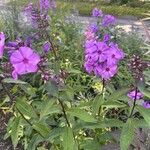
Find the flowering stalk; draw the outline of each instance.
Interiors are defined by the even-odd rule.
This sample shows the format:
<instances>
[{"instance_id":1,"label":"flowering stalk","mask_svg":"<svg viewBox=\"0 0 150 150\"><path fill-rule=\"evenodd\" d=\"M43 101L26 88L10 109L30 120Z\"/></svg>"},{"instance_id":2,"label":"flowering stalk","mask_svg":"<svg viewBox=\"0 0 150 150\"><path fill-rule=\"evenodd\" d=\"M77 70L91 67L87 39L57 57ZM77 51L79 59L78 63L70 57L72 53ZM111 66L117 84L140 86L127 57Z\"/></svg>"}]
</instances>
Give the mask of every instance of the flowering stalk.
<instances>
[{"instance_id":1,"label":"flowering stalk","mask_svg":"<svg viewBox=\"0 0 150 150\"><path fill-rule=\"evenodd\" d=\"M65 108L62 101L59 99L58 100L62 108L62 111L64 115L64 117L68 126L69 128L70 126L70 124L66 114Z\"/></svg>"},{"instance_id":2,"label":"flowering stalk","mask_svg":"<svg viewBox=\"0 0 150 150\"><path fill-rule=\"evenodd\" d=\"M131 110L131 112L129 116L129 118L131 118L133 114L136 103L138 91L138 90L137 86L135 90L135 95L134 99L133 106Z\"/></svg>"}]
</instances>

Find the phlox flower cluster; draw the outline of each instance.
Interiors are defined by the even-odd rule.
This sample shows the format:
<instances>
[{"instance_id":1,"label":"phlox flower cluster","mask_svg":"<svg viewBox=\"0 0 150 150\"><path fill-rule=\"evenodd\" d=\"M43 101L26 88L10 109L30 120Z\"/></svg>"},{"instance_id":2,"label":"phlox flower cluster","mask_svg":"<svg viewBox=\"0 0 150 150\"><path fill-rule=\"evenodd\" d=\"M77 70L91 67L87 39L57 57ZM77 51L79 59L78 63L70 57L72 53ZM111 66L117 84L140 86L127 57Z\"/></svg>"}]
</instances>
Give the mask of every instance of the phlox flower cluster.
<instances>
[{"instance_id":1,"label":"phlox flower cluster","mask_svg":"<svg viewBox=\"0 0 150 150\"><path fill-rule=\"evenodd\" d=\"M20 39L18 37L18 40L10 42L8 42L7 46L9 57L10 55L10 62L13 68L12 72L12 76L14 79L18 79L18 75L21 75L29 73L37 72L38 70L38 64L40 61L40 57L36 52L35 54L34 50L29 47L30 43L27 39L26 42L24 42ZM0 35L0 55L2 59L3 54L3 50L4 50L6 44L5 43L5 35L6 34L2 33Z\"/></svg>"},{"instance_id":2,"label":"phlox flower cluster","mask_svg":"<svg viewBox=\"0 0 150 150\"><path fill-rule=\"evenodd\" d=\"M31 23L34 28L46 28L48 25L48 18L49 20L48 12L51 8L52 9L56 8L56 4L55 0L39 0L39 4L40 8L39 9L38 4L29 3L25 9L24 13L27 17L28 19Z\"/></svg>"},{"instance_id":3,"label":"phlox flower cluster","mask_svg":"<svg viewBox=\"0 0 150 150\"><path fill-rule=\"evenodd\" d=\"M137 94L135 90L131 91L126 95L132 100L136 100L135 99L139 101L140 100L143 107L148 109L149 107L150 109L150 101L146 100L143 100L144 95L139 91L138 90ZM129 101L129 103L130 103L130 102Z\"/></svg>"},{"instance_id":4,"label":"phlox flower cluster","mask_svg":"<svg viewBox=\"0 0 150 150\"><path fill-rule=\"evenodd\" d=\"M122 60L124 57L124 52L120 49L116 43L110 41L110 35L107 33L105 33L102 39L98 38L101 33L100 27L98 26L102 26L104 25L105 27L114 24L114 17L109 15L102 15L102 11L95 8L92 13L93 16L98 18L103 16L101 25L97 24L99 23L94 23L89 26L85 33L85 46L84 44L85 51L85 61L84 66L86 70L89 74L93 73L98 77L100 77L105 80L109 80L112 77L117 73L118 67L117 67L120 60Z\"/></svg>"},{"instance_id":5,"label":"phlox flower cluster","mask_svg":"<svg viewBox=\"0 0 150 150\"><path fill-rule=\"evenodd\" d=\"M2 32L0 32L0 58L2 58L4 49L5 41L5 34Z\"/></svg>"}]
</instances>

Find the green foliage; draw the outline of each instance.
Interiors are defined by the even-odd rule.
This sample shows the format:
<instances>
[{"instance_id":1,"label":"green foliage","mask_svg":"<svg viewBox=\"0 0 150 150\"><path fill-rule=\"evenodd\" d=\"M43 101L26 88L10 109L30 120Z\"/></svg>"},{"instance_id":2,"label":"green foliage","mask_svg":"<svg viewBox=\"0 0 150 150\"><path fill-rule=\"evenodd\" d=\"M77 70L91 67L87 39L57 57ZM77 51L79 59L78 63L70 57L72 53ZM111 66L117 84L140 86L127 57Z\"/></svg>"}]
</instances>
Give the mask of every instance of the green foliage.
<instances>
[{"instance_id":1,"label":"green foliage","mask_svg":"<svg viewBox=\"0 0 150 150\"><path fill-rule=\"evenodd\" d=\"M126 123L127 124L124 124L121 135L120 142L121 143L120 146L121 150L127 150L133 139L135 130L134 124L132 119L129 118Z\"/></svg>"},{"instance_id":2,"label":"green foliage","mask_svg":"<svg viewBox=\"0 0 150 150\"><path fill-rule=\"evenodd\" d=\"M113 4L109 4L100 2L95 3L93 2L94 3L86 2L59 2L58 0L58 8L59 6L61 7L65 6L66 8L66 6L71 9L74 7L78 10L80 15L87 16L91 15L91 11L94 7L98 7L99 8L104 12L107 14L112 14L118 16L133 16L131 15L135 16L140 17L144 16L143 13L148 12L149 8L143 7L145 8L141 8L141 4L140 7L131 7L122 5L120 6L117 5L112 3Z\"/></svg>"},{"instance_id":3,"label":"green foliage","mask_svg":"<svg viewBox=\"0 0 150 150\"><path fill-rule=\"evenodd\" d=\"M75 143L73 135L73 132L71 128L70 127L66 127L64 130L63 139L63 144L62 142L63 146L63 149L66 150L75 150Z\"/></svg>"},{"instance_id":4,"label":"green foliage","mask_svg":"<svg viewBox=\"0 0 150 150\"><path fill-rule=\"evenodd\" d=\"M75 22L74 19L70 24L66 19L69 14L69 7L72 7L71 3L58 3L60 9L52 15L49 34L51 35L54 45L57 49L58 57L55 62L53 51L47 54L48 63L45 65L50 72L61 79L58 83L51 79L45 83L41 77L41 72L39 73L21 77L21 80L15 80L8 78L0 80L0 88L2 95L0 105L0 110L6 114L6 116L8 111L12 116L9 121L7 131L6 138L11 137L14 148L19 144L23 145L25 150L44 150L48 149L57 150L78 150L82 149L89 150L96 150L106 144L116 142L120 142L111 137L111 132L121 130L120 146L122 150L126 150L132 142L134 135L134 131L138 128L150 128L150 110L139 106L135 106L135 112L134 116L129 117L131 109L128 103L129 99L126 95L131 88L127 88L134 83L134 81L128 68L129 59L133 54L138 53L142 58L150 59L144 55L147 49L142 48L145 46L142 40L135 34L127 34L115 28L114 36L116 41L126 54L124 61L119 66L118 74L111 81L107 81L103 91L102 92L103 86L101 79L88 75L83 68L84 59L83 40L83 27ZM139 8L132 8L124 6L105 6L100 7L107 12L119 15L133 14L134 15L146 11L141 8L141 12L139 13ZM91 9L96 5L90 3L91 5L79 2L75 4L81 14L90 14ZM139 90L144 94L144 98L149 99L149 69L143 74L145 75L146 87L139 85ZM42 53L41 45L46 39L40 39L41 40L32 44L39 53ZM13 40L15 28L12 29L6 25L8 28L3 27L4 31L10 35L9 38ZM24 2L19 1L18 5L22 5ZM1 86L5 84L7 91ZM13 20L7 20L11 25Z\"/></svg>"}]
</instances>

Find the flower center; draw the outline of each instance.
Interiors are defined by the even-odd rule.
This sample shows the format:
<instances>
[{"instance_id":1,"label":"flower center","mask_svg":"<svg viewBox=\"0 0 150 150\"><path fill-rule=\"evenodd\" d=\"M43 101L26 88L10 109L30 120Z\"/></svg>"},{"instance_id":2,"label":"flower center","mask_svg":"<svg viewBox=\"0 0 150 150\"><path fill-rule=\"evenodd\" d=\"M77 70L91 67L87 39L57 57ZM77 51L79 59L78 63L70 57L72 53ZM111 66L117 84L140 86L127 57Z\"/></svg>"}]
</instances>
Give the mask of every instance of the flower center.
<instances>
[{"instance_id":1,"label":"flower center","mask_svg":"<svg viewBox=\"0 0 150 150\"><path fill-rule=\"evenodd\" d=\"M26 65L28 63L28 59L26 58L25 57L23 61Z\"/></svg>"},{"instance_id":2,"label":"flower center","mask_svg":"<svg viewBox=\"0 0 150 150\"><path fill-rule=\"evenodd\" d=\"M112 54L112 58L115 58L115 54Z\"/></svg>"},{"instance_id":3,"label":"flower center","mask_svg":"<svg viewBox=\"0 0 150 150\"><path fill-rule=\"evenodd\" d=\"M102 50L101 52L99 49L98 54L102 54Z\"/></svg>"},{"instance_id":4,"label":"flower center","mask_svg":"<svg viewBox=\"0 0 150 150\"><path fill-rule=\"evenodd\" d=\"M106 68L106 71L110 71L110 68Z\"/></svg>"}]
</instances>

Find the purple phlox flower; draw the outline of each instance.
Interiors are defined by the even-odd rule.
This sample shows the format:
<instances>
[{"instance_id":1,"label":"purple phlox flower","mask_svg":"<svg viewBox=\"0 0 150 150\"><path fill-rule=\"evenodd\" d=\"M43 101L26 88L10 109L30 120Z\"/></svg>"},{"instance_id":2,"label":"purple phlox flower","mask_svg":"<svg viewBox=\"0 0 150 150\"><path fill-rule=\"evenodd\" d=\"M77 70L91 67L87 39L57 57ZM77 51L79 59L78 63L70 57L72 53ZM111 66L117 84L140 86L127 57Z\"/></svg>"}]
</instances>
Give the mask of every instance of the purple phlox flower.
<instances>
[{"instance_id":1,"label":"purple phlox flower","mask_svg":"<svg viewBox=\"0 0 150 150\"><path fill-rule=\"evenodd\" d=\"M38 6L34 5L36 4L30 3L29 3L26 8L25 7L24 13L27 18L27 19L31 24L34 28L37 28L38 24L37 26L37 23L39 19L39 13Z\"/></svg>"},{"instance_id":2,"label":"purple phlox flower","mask_svg":"<svg viewBox=\"0 0 150 150\"><path fill-rule=\"evenodd\" d=\"M135 99L135 97L136 91L134 90L130 92L126 95L129 97L133 100ZM142 99L144 95L140 92L138 91L136 96L136 100L138 100Z\"/></svg>"},{"instance_id":3,"label":"purple phlox flower","mask_svg":"<svg viewBox=\"0 0 150 150\"><path fill-rule=\"evenodd\" d=\"M97 42L97 51L96 55L98 56L98 62L100 63L106 61L107 57L107 55L106 55L109 48L108 45L104 42Z\"/></svg>"},{"instance_id":4,"label":"purple phlox flower","mask_svg":"<svg viewBox=\"0 0 150 150\"><path fill-rule=\"evenodd\" d=\"M9 41L7 44L8 48L9 46L11 50L11 47L15 49L19 48L18 47L18 42L16 41Z\"/></svg>"},{"instance_id":5,"label":"purple phlox flower","mask_svg":"<svg viewBox=\"0 0 150 150\"><path fill-rule=\"evenodd\" d=\"M101 65L98 71L99 71L99 74L104 80L108 80L114 76L117 72L117 65L111 65L111 66L106 64L105 62L103 65Z\"/></svg>"},{"instance_id":6,"label":"purple phlox flower","mask_svg":"<svg viewBox=\"0 0 150 150\"><path fill-rule=\"evenodd\" d=\"M97 42L94 40L87 40L85 43L85 53L88 54L95 52L96 52L97 48L97 44L96 46Z\"/></svg>"},{"instance_id":7,"label":"purple phlox flower","mask_svg":"<svg viewBox=\"0 0 150 150\"><path fill-rule=\"evenodd\" d=\"M110 36L109 34L104 34L103 41L107 43L108 42L109 42L111 37Z\"/></svg>"},{"instance_id":8,"label":"purple phlox flower","mask_svg":"<svg viewBox=\"0 0 150 150\"><path fill-rule=\"evenodd\" d=\"M84 36L85 34L85 39L87 40L91 40L96 38L95 35L94 31L93 33L89 28L85 31Z\"/></svg>"},{"instance_id":9,"label":"purple phlox flower","mask_svg":"<svg viewBox=\"0 0 150 150\"><path fill-rule=\"evenodd\" d=\"M93 63L97 62L101 62L100 63L105 61L107 59L106 52L109 48L106 43L102 42L98 42L94 41L90 40L92 41L87 41L85 45L86 51L86 60L90 62L95 62Z\"/></svg>"},{"instance_id":10,"label":"purple phlox flower","mask_svg":"<svg viewBox=\"0 0 150 150\"><path fill-rule=\"evenodd\" d=\"M51 49L51 45L48 41L43 44L43 49L45 53L48 53Z\"/></svg>"},{"instance_id":11,"label":"purple phlox flower","mask_svg":"<svg viewBox=\"0 0 150 150\"><path fill-rule=\"evenodd\" d=\"M87 61L86 63L85 61L84 67L86 71L90 74L93 72L95 67L93 63L92 65L92 63Z\"/></svg>"},{"instance_id":12,"label":"purple phlox flower","mask_svg":"<svg viewBox=\"0 0 150 150\"><path fill-rule=\"evenodd\" d=\"M19 37L17 37L15 41L9 41L7 44L8 51L9 57L14 51L15 50L20 49L18 48L26 45L25 43L27 42L21 41L23 40Z\"/></svg>"},{"instance_id":13,"label":"purple phlox flower","mask_svg":"<svg viewBox=\"0 0 150 150\"><path fill-rule=\"evenodd\" d=\"M143 107L148 109L149 107L150 109L150 101L147 101L143 100L142 105Z\"/></svg>"},{"instance_id":14,"label":"purple phlox flower","mask_svg":"<svg viewBox=\"0 0 150 150\"><path fill-rule=\"evenodd\" d=\"M40 0L40 8L41 12L46 11L48 11L50 8L50 0Z\"/></svg>"},{"instance_id":15,"label":"purple phlox flower","mask_svg":"<svg viewBox=\"0 0 150 150\"><path fill-rule=\"evenodd\" d=\"M25 7L24 12L26 15L30 14L33 8L33 3L30 3Z\"/></svg>"},{"instance_id":16,"label":"purple phlox flower","mask_svg":"<svg viewBox=\"0 0 150 150\"><path fill-rule=\"evenodd\" d=\"M0 32L0 58L4 57L3 56L4 49L5 43L5 34L2 32Z\"/></svg>"},{"instance_id":17,"label":"purple phlox flower","mask_svg":"<svg viewBox=\"0 0 150 150\"><path fill-rule=\"evenodd\" d=\"M89 27L90 31L95 33L98 32L99 28L97 24L95 23L93 23L89 25Z\"/></svg>"},{"instance_id":18,"label":"purple phlox flower","mask_svg":"<svg viewBox=\"0 0 150 150\"><path fill-rule=\"evenodd\" d=\"M102 17L103 15L102 11L97 8L94 8L92 11L92 16L95 17Z\"/></svg>"},{"instance_id":19,"label":"purple phlox flower","mask_svg":"<svg viewBox=\"0 0 150 150\"><path fill-rule=\"evenodd\" d=\"M122 50L118 48L118 45L116 44L111 44L111 45L108 51L107 52L107 56L108 56L107 60L107 64L109 65L113 65L114 63L114 65L118 63L119 61L120 60L124 58L124 54Z\"/></svg>"},{"instance_id":20,"label":"purple phlox flower","mask_svg":"<svg viewBox=\"0 0 150 150\"><path fill-rule=\"evenodd\" d=\"M110 15L105 15L102 21L102 26L107 27L111 25L115 25L116 22L116 18L114 16Z\"/></svg>"},{"instance_id":21,"label":"purple phlox flower","mask_svg":"<svg viewBox=\"0 0 150 150\"><path fill-rule=\"evenodd\" d=\"M28 36L25 41L24 44L25 46L30 47L32 46L32 37L30 36Z\"/></svg>"},{"instance_id":22,"label":"purple phlox flower","mask_svg":"<svg viewBox=\"0 0 150 150\"><path fill-rule=\"evenodd\" d=\"M17 75L22 75L24 74L36 72L38 70L38 66L37 65L40 61L40 56L34 52L31 48L27 47L23 46L25 47L20 47L19 50L14 51L11 55L10 60L11 63L14 68L14 72L13 70L12 75L15 79L17 79Z\"/></svg>"},{"instance_id":23,"label":"purple phlox flower","mask_svg":"<svg viewBox=\"0 0 150 150\"><path fill-rule=\"evenodd\" d=\"M41 12L46 11L48 11L50 9L55 9L56 7L56 1L54 0L40 0L40 8Z\"/></svg>"}]
</instances>

